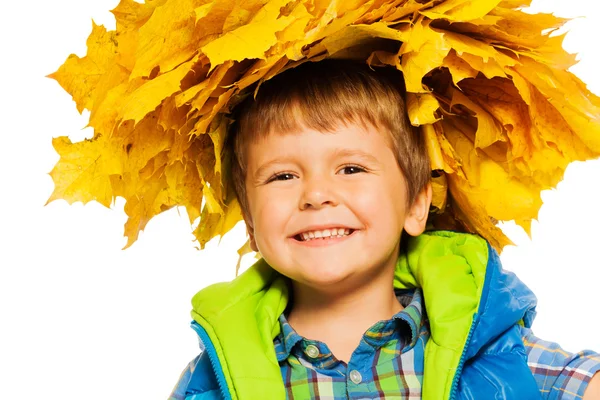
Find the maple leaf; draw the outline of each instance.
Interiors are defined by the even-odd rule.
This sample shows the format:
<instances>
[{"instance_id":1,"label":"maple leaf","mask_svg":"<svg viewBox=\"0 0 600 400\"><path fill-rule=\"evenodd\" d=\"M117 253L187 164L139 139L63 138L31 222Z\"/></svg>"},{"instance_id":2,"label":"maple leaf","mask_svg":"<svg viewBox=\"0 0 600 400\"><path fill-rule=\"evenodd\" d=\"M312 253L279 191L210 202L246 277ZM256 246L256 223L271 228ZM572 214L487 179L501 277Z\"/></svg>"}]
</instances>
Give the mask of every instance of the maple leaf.
<instances>
[{"instance_id":1,"label":"maple leaf","mask_svg":"<svg viewBox=\"0 0 600 400\"><path fill-rule=\"evenodd\" d=\"M111 143L103 135L76 143L72 143L67 137L53 138L53 146L61 157L50 174L55 184L54 190L48 202L58 199L64 199L71 203L78 201L85 203L95 200L109 208L113 198L113 193L110 181L110 176L120 173L120 166L117 159L113 154L114 149L110 149Z\"/></svg>"},{"instance_id":2,"label":"maple leaf","mask_svg":"<svg viewBox=\"0 0 600 400\"><path fill-rule=\"evenodd\" d=\"M72 53L63 65L54 73L48 76L58 81L65 90L71 94L80 113L85 109L92 110L95 104L101 99L102 91L99 87L103 81L110 80L113 69L119 69L114 62L117 52L116 31L107 32L103 26L93 23L92 31L87 41L88 52L85 57L81 58Z\"/></svg>"},{"instance_id":3,"label":"maple leaf","mask_svg":"<svg viewBox=\"0 0 600 400\"><path fill-rule=\"evenodd\" d=\"M409 120L424 134L433 172L432 227L479 233L500 251L509 241L495 224L501 220L514 220L528 231L541 206L540 192L557 184L570 161L591 159L600 156L600 99L567 69L575 63L575 56L562 50L563 35L549 36L568 20L549 14L527 14L521 11L531 0L342 1L278 0L147 0L145 4L124 0L112 11L118 23L115 32L94 24L87 43L89 52L82 59L72 54L52 76L73 98L79 111L88 110L95 137L75 144L63 136L52 141L61 158L51 173L56 187L49 200L96 201L108 206L117 195L125 199L127 247L136 241L139 233L154 216L177 205L186 208L191 225L200 219L194 233L201 248L214 237L225 235L242 217L240 207L224 174L223 144L231 121L228 117L232 104L260 87L261 82L305 62L334 57L362 58L370 66L392 66L404 72L407 91L406 101ZM240 250L240 256L250 251L248 242ZM390 52L389 42L396 42L398 51Z\"/></svg>"}]
</instances>

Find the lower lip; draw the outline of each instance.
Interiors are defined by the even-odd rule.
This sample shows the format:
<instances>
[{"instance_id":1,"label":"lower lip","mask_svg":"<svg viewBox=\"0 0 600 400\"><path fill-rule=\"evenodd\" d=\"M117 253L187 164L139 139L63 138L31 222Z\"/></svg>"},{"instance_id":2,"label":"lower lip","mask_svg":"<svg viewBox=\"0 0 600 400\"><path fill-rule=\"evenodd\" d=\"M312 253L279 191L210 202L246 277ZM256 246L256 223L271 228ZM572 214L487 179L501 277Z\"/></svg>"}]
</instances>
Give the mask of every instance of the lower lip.
<instances>
[{"instance_id":1,"label":"lower lip","mask_svg":"<svg viewBox=\"0 0 600 400\"><path fill-rule=\"evenodd\" d=\"M293 238L291 238L292 241L299 245L307 247L321 247L328 246L340 243L345 241L356 234L359 230L354 230L351 234L340 237L331 237L324 239L318 238L320 239L314 239L307 241L299 241Z\"/></svg>"}]
</instances>

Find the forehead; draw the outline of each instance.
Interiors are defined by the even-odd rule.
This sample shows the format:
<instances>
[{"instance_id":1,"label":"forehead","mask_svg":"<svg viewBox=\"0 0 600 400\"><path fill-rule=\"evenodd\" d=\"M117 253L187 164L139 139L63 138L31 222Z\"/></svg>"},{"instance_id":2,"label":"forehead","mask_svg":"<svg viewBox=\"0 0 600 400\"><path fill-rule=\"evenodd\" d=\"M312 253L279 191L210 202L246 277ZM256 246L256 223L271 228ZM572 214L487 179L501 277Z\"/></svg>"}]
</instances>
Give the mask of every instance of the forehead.
<instances>
[{"instance_id":1,"label":"forehead","mask_svg":"<svg viewBox=\"0 0 600 400\"><path fill-rule=\"evenodd\" d=\"M374 158L392 149L390 136L385 130L381 131L370 124L358 124L350 122L338 124L332 131L321 131L303 126L289 132L270 132L249 142L247 150L249 169L261 167L258 165L276 159L313 159L317 157L336 157L353 156L367 158L369 154Z\"/></svg>"}]
</instances>

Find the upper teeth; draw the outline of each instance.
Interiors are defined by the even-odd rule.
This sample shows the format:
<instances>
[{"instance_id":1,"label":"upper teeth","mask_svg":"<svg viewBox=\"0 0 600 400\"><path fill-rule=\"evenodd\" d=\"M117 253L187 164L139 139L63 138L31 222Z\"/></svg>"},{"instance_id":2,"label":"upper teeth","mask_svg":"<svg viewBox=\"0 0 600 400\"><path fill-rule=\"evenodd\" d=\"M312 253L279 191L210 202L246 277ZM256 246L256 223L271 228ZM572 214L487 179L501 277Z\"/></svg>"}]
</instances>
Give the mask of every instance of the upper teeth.
<instances>
[{"instance_id":1,"label":"upper teeth","mask_svg":"<svg viewBox=\"0 0 600 400\"><path fill-rule=\"evenodd\" d=\"M301 233L302 240L309 240L317 238L332 237L341 237L350 234L350 229L338 228L332 228L323 230L305 232Z\"/></svg>"}]
</instances>

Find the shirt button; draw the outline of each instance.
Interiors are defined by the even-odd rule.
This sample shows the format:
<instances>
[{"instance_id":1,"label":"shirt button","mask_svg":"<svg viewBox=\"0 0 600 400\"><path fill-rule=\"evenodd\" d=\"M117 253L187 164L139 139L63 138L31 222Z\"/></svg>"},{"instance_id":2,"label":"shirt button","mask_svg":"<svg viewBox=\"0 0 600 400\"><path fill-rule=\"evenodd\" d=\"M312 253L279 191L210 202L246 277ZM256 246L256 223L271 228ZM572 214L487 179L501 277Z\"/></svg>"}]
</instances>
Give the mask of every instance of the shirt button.
<instances>
[{"instance_id":1,"label":"shirt button","mask_svg":"<svg viewBox=\"0 0 600 400\"><path fill-rule=\"evenodd\" d=\"M319 350L316 346L311 344L312 345L308 345L305 350L305 353L308 357L315 358L319 356Z\"/></svg>"},{"instance_id":2,"label":"shirt button","mask_svg":"<svg viewBox=\"0 0 600 400\"><path fill-rule=\"evenodd\" d=\"M350 378L353 383L358 384L362 381L362 377L359 371L356 370L352 370L350 373Z\"/></svg>"}]
</instances>

